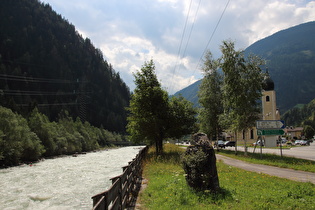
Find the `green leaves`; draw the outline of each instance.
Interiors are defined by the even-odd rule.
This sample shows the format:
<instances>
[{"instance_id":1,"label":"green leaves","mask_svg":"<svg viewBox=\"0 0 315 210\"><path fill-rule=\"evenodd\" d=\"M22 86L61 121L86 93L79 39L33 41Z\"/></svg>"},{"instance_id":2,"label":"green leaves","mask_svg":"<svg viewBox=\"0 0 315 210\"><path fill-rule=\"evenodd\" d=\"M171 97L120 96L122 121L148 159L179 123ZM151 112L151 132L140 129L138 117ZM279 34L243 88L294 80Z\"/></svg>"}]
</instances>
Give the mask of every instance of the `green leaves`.
<instances>
[{"instance_id":1,"label":"green leaves","mask_svg":"<svg viewBox=\"0 0 315 210\"><path fill-rule=\"evenodd\" d=\"M128 117L127 131L129 132L131 140L135 142L142 142L144 141L150 144L155 144L158 155L160 153L164 150L162 144L165 138L178 138L188 133L192 132L195 122L195 116L196 112L191 103L186 100L182 97L169 99L166 91L162 89L160 83L159 83L155 74L155 66L152 59L151 61L145 63L141 69L141 70L134 74L136 87L132 96L129 107L127 109L130 113Z\"/></svg>"},{"instance_id":2,"label":"green leaves","mask_svg":"<svg viewBox=\"0 0 315 210\"><path fill-rule=\"evenodd\" d=\"M200 86L199 97L199 102L202 107L199 116L201 131L206 133L211 138L217 137L220 132L224 129L229 128L235 131L239 131L251 127L258 118L258 115L260 111L258 104L261 95L263 76L260 66L264 64L264 61L256 56L252 55L245 57L243 51L237 51L233 42L229 41L223 41L221 48L222 56L218 59L213 59L211 52L208 52L205 57L204 65L202 69L205 75ZM222 75L217 72L222 69Z\"/></svg>"},{"instance_id":3,"label":"green leaves","mask_svg":"<svg viewBox=\"0 0 315 210\"><path fill-rule=\"evenodd\" d=\"M224 41L221 47L223 61L222 66L222 70L224 74L223 91L224 107L227 115L235 120L232 124L232 127L239 131L251 127L258 118L259 109L257 101L261 98L263 75L259 66L264 65L264 61L254 55L250 55L245 59L243 51L236 51L234 48L234 43L230 41Z\"/></svg>"}]
</instances>

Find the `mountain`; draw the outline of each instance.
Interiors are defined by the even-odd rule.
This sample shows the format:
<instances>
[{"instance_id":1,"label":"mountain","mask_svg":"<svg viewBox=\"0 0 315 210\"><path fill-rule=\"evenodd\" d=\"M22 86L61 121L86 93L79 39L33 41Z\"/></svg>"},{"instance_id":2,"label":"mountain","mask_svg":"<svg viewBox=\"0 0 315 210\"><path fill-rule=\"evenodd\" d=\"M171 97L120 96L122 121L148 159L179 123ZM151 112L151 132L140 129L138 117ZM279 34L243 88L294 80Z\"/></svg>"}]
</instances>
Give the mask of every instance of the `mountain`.
<instances>
[{"instance_id":1,"label":"mountain","mask_svg":"<svg viewBox=\"0 0 315 210\"><path fill-rule=\"evenodd\" d=\"M181 95L185 98L193 103L195 107L198 106L198 95L199 87L201 83L202 80L199 80L194 83L183 89L174 94L176 96Z\"/></svg>"},{"instance_id":2,"label":"mountain","mask_svg":"<svg viewBox=\"0 0 315 210\"><path fill-rule=\"evenodd\" d=\"M244 50L246 55L253 53L261 57L266 60L269 73L275 84L275 89L277 93L277 105L282 113L299 104L306 104L315 98L315 40L314 36L315 32L315 22L309 22L280 31L270 36L256 42ZM195 83L176 93L175 95L182 94L183 96L187 93L191 96L196 96L198 91L196 88L196 83ZM192 97L186 98L191 101L196 102L197 100Z\"/></svg>"},{"instance_id":3,"label":"mountain","mask_svg":"<svg viewBox=\"0 0 315 210\"><path fill-rule=\"evenodd\" d=\"M304 106L295 107L289 110L282 116L282 120L284 120L286 125L294 126L309 125L315 130L315 99L312 100L312 101L307 104L303 105Z\"/></svg>"},{"instance_id":4,"label":"mountain","mask_svg":"<svg viewBox=\"0 0 315 210\"><path fill-rule=\"evenodd\" d=\"M124 132L126 123L126 112L125 107L129 105L130 95L130 90L111 65L104 59L101 51L94 47L90 39L84 38L76 31L75 27L57 13L47 4L42 3L38 0L1 0L0 5L0 105L11 109L26 116L35 106L52 120L57 120L61 110L67 110L73 118L80 117L82 121L87 121L97 127L102 126L109 131Z\"/></svg>"}]
</instances>

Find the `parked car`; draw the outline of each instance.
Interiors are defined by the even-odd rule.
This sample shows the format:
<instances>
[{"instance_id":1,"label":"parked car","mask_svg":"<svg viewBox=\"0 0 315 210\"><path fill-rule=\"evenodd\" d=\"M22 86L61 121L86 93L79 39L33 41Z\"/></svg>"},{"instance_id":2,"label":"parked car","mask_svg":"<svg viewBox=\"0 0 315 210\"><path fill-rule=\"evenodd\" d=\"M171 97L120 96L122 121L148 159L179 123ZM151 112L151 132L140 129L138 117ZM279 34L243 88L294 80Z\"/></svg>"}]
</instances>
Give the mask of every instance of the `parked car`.
<instances>
[{"instance_id":1,"label":"parked car","mask_svg":"<svg viewBox=\"0 0 315 210\"><path fill-rule=\"evenodd\" d=\"M309 145L309 142L305 140L296 140L295 143L295 145L299 145L304 146Z\"/></svg>"},{"instance_id":2,"label":"parked car","mask_svg":"<svg viewBox=\"0 0 315 210\"><path fill-rule=\"evenodd\" d=\"M264 141L258 140L258 141L253 144L259 146L265 146L264 145ZM263 145L261 145L261 144L262 144Z\"/></svg>"},{"instance_id":3,"label":"parked car","mask_svg":"<svg viewBox=\"0 0 315 210\"><path fill-rule=\"evenodd\" d=\"M308 141L304 140L301 140L300 144L304 146L309 145L310 145Z\"/></svg>"},{"instance_id":4,"label":"parked car","mask_svg":"<svg viewBox=\"0 0 315 210\"><path fill-rule=\"evenodd\" d=\"M301 141L303 140L295 140L294 143L294 145L301 145Z\"/></svg>"},{"instance_id":5,"label":"parked car","mask_svg":"<svg viewBox=\"0 0 315 210\"><path fill-rule=\"evenodd\" d=\"M235 147L236 142L234 141L228 141L224 143L224 146L226 147L230 146L233 147L234 146Z\"/></svg>"},{"instance_id":6,"label":"parked car","mask_svg":"<svg viewBox=\"0 0 315 210\"><path fill-rule=\"evenodd\" d=\"M225 148L224 142L225 143L223 140L217 140L219 141L215 142L215 147L216 147L219 148L217 147L224 148Z\"/></svg>"}]
</instances>

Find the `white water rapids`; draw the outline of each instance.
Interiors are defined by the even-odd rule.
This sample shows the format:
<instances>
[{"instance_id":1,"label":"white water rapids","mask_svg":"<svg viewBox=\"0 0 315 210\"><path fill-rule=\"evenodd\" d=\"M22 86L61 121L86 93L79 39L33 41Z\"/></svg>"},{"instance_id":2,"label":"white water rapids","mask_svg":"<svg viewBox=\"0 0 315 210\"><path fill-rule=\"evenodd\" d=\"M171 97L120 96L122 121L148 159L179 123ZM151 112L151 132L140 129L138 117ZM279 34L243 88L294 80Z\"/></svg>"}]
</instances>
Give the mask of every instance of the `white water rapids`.
<instances>
[{"instance_id":1,"label":"white water rapids","mask_svg":"<svg viewBox=\"0 0 315 210\"><path fill-rule=\"evenodd\" d=\"M91 197L108 189L111 185L110 178L122 174L122 167L127 165L138 154L141 147L125 147L117 149L113 149L80 155L76 157L69 156L53 159L49 159L30 165L25 165L4 169L0 169L0 210L18 210L22 209L33 210L45 210L92 209L92 201Z\"/></svg>"}]
</instances>

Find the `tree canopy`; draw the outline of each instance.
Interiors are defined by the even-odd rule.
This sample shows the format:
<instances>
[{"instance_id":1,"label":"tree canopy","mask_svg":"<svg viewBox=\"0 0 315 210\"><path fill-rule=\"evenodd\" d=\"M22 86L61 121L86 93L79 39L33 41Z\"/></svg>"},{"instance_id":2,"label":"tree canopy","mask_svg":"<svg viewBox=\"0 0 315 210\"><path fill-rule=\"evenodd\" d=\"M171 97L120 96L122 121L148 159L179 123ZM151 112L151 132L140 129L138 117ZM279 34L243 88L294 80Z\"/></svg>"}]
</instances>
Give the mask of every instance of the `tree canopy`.
<instances>
[{"instance_id":1,"label":"tree canopy","mask_svg":"<svg viewBox=\"0 0 315 210\"><path fill-rule=\"evenodd\" d=\"M245 57L243 51L235 49L234 43L230 41L223 41L221 48L222 56L216 60L212 58L211 52L206 53L203 69L205 75L200 86L199 97L199 102L202 106L199 117L200 123L200 128L210 136L218 136L218 133L224 129L231 129L236 132L242 131L254 126L255 121L259 118L260 108L258 102L260 100L263 80L263 75L260 68L264 63L264 61L256 56L252 55ZM222 75L217 72L220 68L222 71Z\"/></svg>"},{"instance_id":2,"label":"tree canopy","mask_svg":"<svg viewBox=\"0 0 315 210\"><path fill-rule=\"evenodd\" d=\"M220 64L219 60L214 60L210 51L208 51L205 56L204 65L202 69L204 74L204 77L200 86L198 95L199 97L199 102L201 106L199 113L200 130L205 133L206 133L209 138L214 139L218 139L219 135L222 130L222 128L219 122L219 116L223 113L222 84L222 76L219 72Z\"/></svg>"},{"instance_id":3,"label":"tree canopy","mask_svg":"<svg viewBox=\"0 0 315 210\"><path fill-rule=\"evenodd\" d=\"M231 128L236 131L240 131L252 127L257 119L259 119L260 107L257 105L262 95L262 89L263 75L260 66L264 64L263 60L253 55L249 55L248 57L244 57L244 52L235 50L234 42L224 40L221 46L222 56L222 70L224 74L223 85L223 94L224 116L228 118L230 123L229 122Z\"/></svg>"},{"instance_id":4,"label":"tree canopy","mask_svg":"<svg viewBox=\"0 0 315 210\"><path fill-rule=\"evenodd\" d=\"M131 97L130 105L127 109L130 113L128 117L127 131L129 132L131 140L135 142L146 142L150 144L155 144L157 154L161 154L163 151L163 140L166 138L178 138L193 131L196 122L195 117L196 112L191 103L186 100L182 97L178 98L174 98L170 100L166 91L162 89L155 73L155 66L153 60L145 62L141 70L134 74L136 87Z\"/></svg>"}]
</instances>

